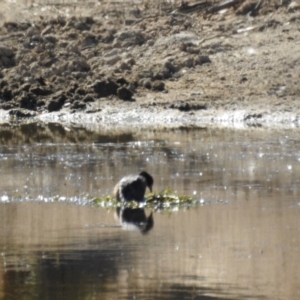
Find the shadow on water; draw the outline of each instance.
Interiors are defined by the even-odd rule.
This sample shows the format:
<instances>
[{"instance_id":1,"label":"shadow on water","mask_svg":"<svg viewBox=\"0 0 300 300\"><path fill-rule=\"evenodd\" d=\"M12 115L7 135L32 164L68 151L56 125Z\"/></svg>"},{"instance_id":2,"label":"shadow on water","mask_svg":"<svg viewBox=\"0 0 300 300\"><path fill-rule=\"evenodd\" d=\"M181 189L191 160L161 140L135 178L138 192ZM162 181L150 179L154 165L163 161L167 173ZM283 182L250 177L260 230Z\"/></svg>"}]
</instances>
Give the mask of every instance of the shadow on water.
<instances>
[{"instance_id":1,"label":"shadow on water","mask_svg":"<svg viewBox=\"0 0 300 300\"><path fill-rule=\"evenodd\" d=\"M57 299L71 299L75 300L88 299L185 299L211 300L266 299L262 296L256 296L247 295L247 290L240 290L234 285L224 284L220 287L205 287L205 278L197 277L193 276L192 280L198 282L197 286L193 285L186 285L162 283L160 284L155 280L145 286L136 284L129 279L130 274L125 267L123 261L127 259L128 253L123 253L121 258L119 251L113 251L110 249L107 253L104 251L87 250L77 251L69 251L56 253L46 252L38 252L32 255L36 262L36 266L29 271L11 269L5 272L2 279L3 281L2 300L40 299L48 300ZM182 278L183 282L192 278ZM240 293L241 297L237 296L237 291Z\"/></svg>"},{"instance_id":2,"label":"shadow on water","mask_svg":"<svg viewBox=\"0 0 300 300\"><path fill-rule=\"evenodd\" d=\"M36 124L0 125L0 300L31 299L187 299L210 300L241 299L300 300L300 238L300 221L299 217L300 201L300 148L299 131L251 129L247 130L202 129L198 130L161 130L125 132L115 132L54 124ZM144 168L155 177L154 191L158 192L169 186L180 194L188 194L205 200L202 206L181 209L177 207L152 211L148 209L110 208L87 206L89 196L103 196L110 194L115 184L124 175L138 172Z\"/></svg>"}]
</instances>

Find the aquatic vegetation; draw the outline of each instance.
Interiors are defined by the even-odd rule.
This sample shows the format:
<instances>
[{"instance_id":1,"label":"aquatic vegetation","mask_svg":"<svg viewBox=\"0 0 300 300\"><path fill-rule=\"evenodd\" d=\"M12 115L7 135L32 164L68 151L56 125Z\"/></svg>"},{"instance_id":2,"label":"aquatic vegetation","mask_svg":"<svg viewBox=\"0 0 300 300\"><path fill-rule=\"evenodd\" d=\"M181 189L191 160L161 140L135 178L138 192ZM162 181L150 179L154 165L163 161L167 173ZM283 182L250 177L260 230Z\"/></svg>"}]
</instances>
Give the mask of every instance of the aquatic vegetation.
<instances>
[{"instance_id":1,"label":"aquatic vegetation","mask_svg":"<svg viewBox=\"0 0 300 300\"><path fill-rule=\"evenodd\" d=\"M5 194L0 197L0 203L27 202L43 202L48 203L61 202L74 204L81 205L90 205L102 207L110 209L110 208L114 209L118 207L141 208L150 208L155 210L172 211L177 210L184 207L187 208L207 204L208 202L201 198L200 199L193 196L185 195L179 195L175 192L169 188L165 190L158 193L150 193L146 195L146 202L138 202L134 201L122 202L116 200L114 196L108 196L108 195L95 198L89 195L81 196L70 197L56 195L54 196L46 197L42 195L35 197L31 197L27 195L17 194L10 196Z\"/></svg>"},{"instance_id":2,"label":"aquatic vegetation","mask_svg":"<svg viewBox=\"0 0 300 300\"><path fill-rule=\"evenodd\" d=\"M126 202L122 202L116 201L113 196L107 196L95 198L90 201L94 205L105 207L117 207L124 206L134 208L141 207L146 208L159 209L170 209L184 207L189 207L201 205L205 204L205 201L203 199L199 199L192 196L186 195L179 195L175 192L168 188L158 193L150 193L146 195L146 202L140 203L134 201Z\"/></svg>"},{"instance_id":3,"label":"aquatic vegetation","mask_svg":"<svg viewBox=\"0 0 300 300\"><path fill-rule=\"evenodd\" d=\"M177 210L180 208L189 208L210 203L202 198L197 198L194 196L184 195L180 195L168 188L158 193L152 193L146 194L146 202L138 202L134 201L122 202L116 200L114 196L110 195L102 196L96 198L90 195L83 195L72 197L68 197L61 195L57 195L48 197L41 195L34 197L28 195L16 194L9 196L5 194L0 197L0 203L25 202L40 202L51 203L58 202L69 203L77 205L92 205L110 209L114 209L118 207L141 208L148 208L161 211L172 211Z\"/></svg>"}]
</instances>

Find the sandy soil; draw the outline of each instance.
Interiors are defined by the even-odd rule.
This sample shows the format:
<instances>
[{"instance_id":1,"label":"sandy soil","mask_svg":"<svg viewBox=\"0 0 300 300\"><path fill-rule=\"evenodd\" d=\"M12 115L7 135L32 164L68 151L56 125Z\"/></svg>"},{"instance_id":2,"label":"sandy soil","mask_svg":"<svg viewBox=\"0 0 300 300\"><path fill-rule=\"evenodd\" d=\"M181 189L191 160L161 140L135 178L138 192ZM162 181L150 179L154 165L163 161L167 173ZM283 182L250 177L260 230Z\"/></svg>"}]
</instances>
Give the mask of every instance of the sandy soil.
<instances>
[{"instance_id":1,"label":"sandy soil","mask_svg":"<svg viewBox=\"0 0 300 300\"><path fill-rule=\"evenodd\" d=\"M253 125L276 126L280 125L297 127L300 123L300 5L290 1L239 1L235 6L219 11L209 11L216 3L195 6L191 4L156 7L148 7L147 3L129 8L93 3L82 5L47 6L35 3L13 4L0 0L0 18L2 22L0 30L0 116L3 122L11 118L33 118L44 121L55 121L78 123L94 123L106 126L123 127L136 125L140 127L163 126L174 127L222 124L238 126ZM259 10L253 9L260 2Z\"/></svg>"}]
</instances>

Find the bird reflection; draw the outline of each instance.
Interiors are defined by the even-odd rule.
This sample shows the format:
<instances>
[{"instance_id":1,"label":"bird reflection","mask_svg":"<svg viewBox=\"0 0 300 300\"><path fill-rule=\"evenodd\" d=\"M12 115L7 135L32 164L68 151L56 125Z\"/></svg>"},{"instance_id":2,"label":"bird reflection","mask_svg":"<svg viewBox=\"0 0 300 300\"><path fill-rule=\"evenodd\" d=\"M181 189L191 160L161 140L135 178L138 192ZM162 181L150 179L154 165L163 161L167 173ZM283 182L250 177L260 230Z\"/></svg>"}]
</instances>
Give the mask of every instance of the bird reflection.
<instances>
[{"instance_id":1,"label":"bird reflection","mask_svg":"<svg viewBox=\"0 0 300 300\"><path fill-rule=\"evenodd\" d=\"M119 220L123 228L127 230L137 230L144 234L148 233L153 227L154 225L153 215L152 211L148 217L147 217L144 209L140 208L117 208L116 213Z\"/></svg>"}]
</instances>

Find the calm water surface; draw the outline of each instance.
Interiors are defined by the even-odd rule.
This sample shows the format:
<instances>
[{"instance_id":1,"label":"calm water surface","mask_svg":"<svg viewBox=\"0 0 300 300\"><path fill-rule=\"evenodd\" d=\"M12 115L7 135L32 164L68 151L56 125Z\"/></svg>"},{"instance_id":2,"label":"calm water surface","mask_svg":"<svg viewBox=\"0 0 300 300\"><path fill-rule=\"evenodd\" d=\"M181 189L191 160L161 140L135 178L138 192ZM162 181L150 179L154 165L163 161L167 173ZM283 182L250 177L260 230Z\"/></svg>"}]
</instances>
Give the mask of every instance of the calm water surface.
<instances>
[{"instance_id":1,"label":"calm water surface","mask_svg":"<svg viewBox=\"0 0 300 300\"><path fill-rule=\"evenodd\" d=\"M259 128L247 130L217 130L205 129L120 133L64 127L54 124L45 125L29 124L16 126L4 125L0 127L0 299L196 299L200 300L219 299L300 299L300 130L264 130ZM148 170L155 178L154 191L158 192L169 187L181 194L194 195L202 205L188 208L177 208L153 211L154 226L145 234L135 226L121 224L114 208L95 207L89 204L90 198L110 194L115 183L125 174L138 172L142 169ZM137 213L146 220L152 213L147 209Z\"/></svg>"}]
</instances>

